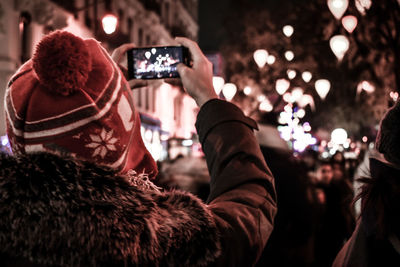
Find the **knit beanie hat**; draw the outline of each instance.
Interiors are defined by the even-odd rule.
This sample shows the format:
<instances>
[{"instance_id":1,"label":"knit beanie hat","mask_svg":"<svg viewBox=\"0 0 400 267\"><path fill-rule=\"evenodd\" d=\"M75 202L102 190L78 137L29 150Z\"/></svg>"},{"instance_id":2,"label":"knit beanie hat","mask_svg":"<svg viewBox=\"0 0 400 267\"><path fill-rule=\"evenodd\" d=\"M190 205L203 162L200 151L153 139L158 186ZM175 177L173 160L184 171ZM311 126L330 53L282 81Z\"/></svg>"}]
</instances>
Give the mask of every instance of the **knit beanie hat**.
<instances>
[{"instance_id":1,"label":"knit beanie hat","mask_svg":"<svg viewBox=\"0 0 400 267\"><path fill-rule=\"evenodd\" d=\"M380 123L380 128L377 135L375 144L376 148L379 152L383 154L384 158L392 165L397 168L400 168L400 102L398 101L394 106L387 111Z\"/></svg>"},{"instance_id":2,"label":"knit beanie hat","mask_svg":"<svg viewBox=\"0 0 400 267\"><path fill-rule=\"evenodd\" d=\"M151 178L157 174L157 167L149 152L145 148L140 132L140 122L139 113L135 110L129 86L117 64L113 61L105 49L94 39L83 39L65 31L56 31L44 37L37 46L34 56L22 66L11 79L6 90L5 101L7 132L11 145L14 154L44 151L61 155L67 155L82 160L90 161L113 168L119 172L124 173L132 169L139 173L146 172Z\"/></svg>"}]
</instances>

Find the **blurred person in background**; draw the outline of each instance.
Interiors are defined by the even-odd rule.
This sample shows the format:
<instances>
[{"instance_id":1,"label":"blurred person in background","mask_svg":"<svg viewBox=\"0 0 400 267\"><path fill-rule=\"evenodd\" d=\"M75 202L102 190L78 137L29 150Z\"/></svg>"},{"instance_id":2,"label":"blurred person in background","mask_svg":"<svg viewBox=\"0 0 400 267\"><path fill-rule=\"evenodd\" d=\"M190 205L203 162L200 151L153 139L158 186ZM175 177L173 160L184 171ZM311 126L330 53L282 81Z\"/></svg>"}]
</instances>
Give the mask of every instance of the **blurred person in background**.
<instances>
[{"instance_id":1,"label":"blurred person in background","mask_svg":"<svg viewBox=\"0 0 400 267\"><path fill-rule=\"evenodd\" d=\"M209 194L210 178L205 157L196 157L188 155L188 156L179 155L177 158L169 162L165 162L160 170L159 176L155 180L155 184L164 188L173 189L178 189L192 193L204 201L206 201Z\"/></svg>"},{"instance_id":2,"label":"blurred person in background","mask_svg":"<svg viewBox=\"0 0 400 267\"><path fill-rule=\"evenodd\" d=\"M317 170L317 177L318 181L317 186L319 190L319 198L322 202L322 210L320 221L320 226L317 233L316 242L316 259L315 266L331 266L332 263L337 253L350 236L354 228L355 222L354 213L352 207L353 194L351 184L346 180L344 178L341 168L335 170L330 161L321 161L321 162Z\"/></svg>"},{"instance_id":3,"label":"blurred person in background","mask_svg":"<svg viewBox=\"0 0 400 267\"><path fill-rule=\"evenodd\" d=\"M304 166L308 174L311 183L315 183L316 175L316 171L318 160L318 152L312 149L312 148L308 148L301 153L300 153L299 157L300 161Z\"/></svg>"},{"instance_id":4,"label":"blurred person in background","mask_svg":"<svg viewBox=\"0 0 400 267\"><path fill-rule=\"evenodd\" d=\"M346 158L345 153L341 151L336 151L334 155L332 156L331 161L334 170L334 174L337 170L336 174L340 176L340 171L341 172L345 179L349 181L351 183L353 182L354 174L357 164L357 160L355 159L350 158Z\"/></svg>"},{"instance_id":5,"label":"blurred person in background","mask_svg":"<svg viewBox=\"0 0 400 267\"><path fill-rule=\"evenodd\" d=\"M314 234L316 226L314 204L308 181L307 170L298 159L294 157L292 152L289 148L287 142L281 138L277 129L277 122L272 118L272 112L268 118L263 118L263 121L269 124L259 124L260 129L256 134L262 152L275 179L275 184L277 192L278 211L275 220L275 225L270 238L265 248L260 260L256 266L310 266L314 258Z\"/></svg>"},{"instance_id":6,"label":"blurred person in background","mask_svg":"<svg viewBox=\"0 0 400 267\"><path fill-rule=\"evenodd\" d=\"M337 163L343 166L344 167L345 167L346 161L345 156L344 158L344 153L340 151L336 151L331 158L331 162L333 163Z\"/></svg>"}]
</instances>

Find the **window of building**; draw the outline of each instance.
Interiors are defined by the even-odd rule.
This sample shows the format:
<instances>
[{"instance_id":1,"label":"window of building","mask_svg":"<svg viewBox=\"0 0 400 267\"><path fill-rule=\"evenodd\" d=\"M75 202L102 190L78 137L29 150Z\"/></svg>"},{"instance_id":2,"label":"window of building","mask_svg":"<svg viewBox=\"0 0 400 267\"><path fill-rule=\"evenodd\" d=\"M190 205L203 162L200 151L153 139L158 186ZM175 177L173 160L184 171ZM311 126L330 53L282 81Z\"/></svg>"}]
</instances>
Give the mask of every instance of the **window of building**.
<instances>
[{"instance_id":1,"label":"window of building","mask_svg":"<svg viewBox=\"0 0 400 267\"><path fill-rule=\"evenodd\" d=\"M107 11L111 11L112 9L112 0L104 0L105 6L105 10Z\"/></svg>"},{"instance_id":2,"label":"window of building","mask_svg":"<svg viewBox=\"0 0 400 267\"><path fill-rule=\"evenodd\" d=\"M30 14L27 12L22 12L20 16L19 25L20 33L21 39L20 37L21 42L20 47L21 51L20 52L20 57L21 63L23 63L27 61L30 57L30 47L31 41L30 30L30 26L32 18Z\"/></svg>"},{"instance_id":3,"label":"window of building","mask_svg":"<svg viewBox=\"0 0 400 267\"><path fill-rule=\"evenodd\" d=\"M129 17L127 20L127 28L129 39L133 42L134 42L133 33L133 19Z\"/></svg>"},{"instance_id":4,"label":"window of building","mask_svg":"<svg viewBox=\"0 0 400 267\"><path fill-rule=\"evenodd\" d=\"M147 87L144 88L145 92L145 109L146 111L150 110L150 89Z\"/></svg>"},{"instance_id":5,"label":"window of building","mask_svg":"<svg viewBox=\"0 0 400 267\"><path fill-rule=\"evenodd\" d=\"M119 25L121 26L119 26L122 32L126 32L124 31L126 30L124 26L125 26L123 22L125 21L124 18L124 11L122 9L118 9L118 15Z\"/></svg>"},{"instance_id":6,"label":"window of building","mask_svg":"<svg viewBox=\"0 0 400 267\"><path fill-rule=\"evenodd\" d=\"M152 101L152 111L155 112L156 112L156 88L153 88Z\"/></svg>"},{"instance_id":7,"label":"window of building","mask_svg":"<svg viewBox=\"0 0 400 267\"><path fill-rule=\"evenodd\" d=\"M87 27L90 28L92 27L92 21L91 21L89 12L90 8L85 8L84 13L84 22ZM89 0L85 0L84 3L85 3L85 7L88 7L90 5L90 1Z\"/></svg>"},{"instance_id":8,"label":"window of building","mask_svg":"<svg viewBox=\"0 0 400 267\"><path fill-rule=\"evenodd\" d=\"M124 11L122 9L118 9L118 16L120 20L123 20L124 16Z\"/></svg>"},{"instance_id":9,"label":"window of building","mask_svg":"<svg viewBox=\"0 0 400 267\"><path fill-rule=\"evenodd\" d=\"M141 88L139 88L137 89L138 95L137 103L138 107L142 107L142 91L143 89Z\"/></svg>"},{"instance_id":10,"label":"window of building","mask_svg":"<svg viewBox=\"0 0 400 267\"><path fill-rule=\"evenodd\" d=\"M166 26L168 27L170 26L169 23L169 2L166 2L164 6L165 13L164 14L164 18Z\"/></svg>"},{"instance_id":11,"label":"window of building","mask_svg":"<svg viewBox=\"0 0 400 267\"><path fill-rule=\"evenodd\" d=\"M141 46L143 45L143 30L140 28L139 27L138 34L138 45Z\"/></svg>"}]
</instances>

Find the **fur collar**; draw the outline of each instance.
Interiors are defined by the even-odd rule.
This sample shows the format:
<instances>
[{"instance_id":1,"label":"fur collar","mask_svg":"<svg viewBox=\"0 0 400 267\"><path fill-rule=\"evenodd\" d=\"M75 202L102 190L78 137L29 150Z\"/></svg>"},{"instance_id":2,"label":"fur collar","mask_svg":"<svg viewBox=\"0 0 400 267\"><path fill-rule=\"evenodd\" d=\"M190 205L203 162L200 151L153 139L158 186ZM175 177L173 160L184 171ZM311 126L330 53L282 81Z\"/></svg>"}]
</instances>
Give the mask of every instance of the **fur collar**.
<instances>
[{"instance_id":1,"label":"fur collar","mask_svg":"<svg viewBox=\"0 0 400 267\"><path fill-rule=\"evenodd\" d=\"M0 154L0 252L3 258L16 259L24 259L34 263L46 265L93 266L111 265L156 266L204 266L214 261L220 252L220 244L214 220L207 206L191 194L178 191L162 192L144 178L131 173L129 176L117 176L112 170L99 167L89 163L79 162L45 153L39 153L15 157Z\"/></svg>"}]
</instances>

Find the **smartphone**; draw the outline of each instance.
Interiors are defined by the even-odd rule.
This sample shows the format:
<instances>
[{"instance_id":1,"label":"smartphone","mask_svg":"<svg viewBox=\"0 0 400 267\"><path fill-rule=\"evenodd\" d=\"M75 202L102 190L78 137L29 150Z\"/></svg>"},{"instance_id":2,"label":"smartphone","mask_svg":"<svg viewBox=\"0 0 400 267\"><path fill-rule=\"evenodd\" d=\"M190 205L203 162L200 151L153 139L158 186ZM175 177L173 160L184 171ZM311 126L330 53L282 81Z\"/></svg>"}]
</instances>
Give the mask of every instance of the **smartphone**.
<instances>
[{"instance_id":1,"label":"smartphone","mask_svg":"<svg viewBox=\"0 0 400 267\"><path fill-rule=\"evenodd\" d=\"M134 48L127 51L128 67L128 79L151 79L174 78L180 77L177 71L177 66L179 63L183 63L189 66L190 62L188 48L181 46L162 46L158 47L150 47Z\"/></svg>"}]
</instances>

